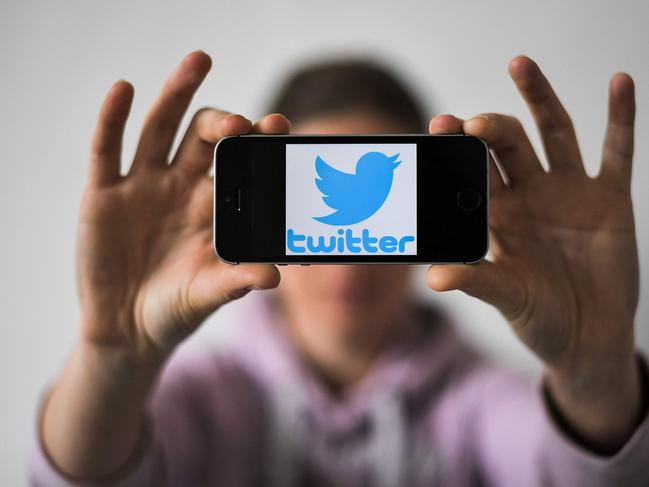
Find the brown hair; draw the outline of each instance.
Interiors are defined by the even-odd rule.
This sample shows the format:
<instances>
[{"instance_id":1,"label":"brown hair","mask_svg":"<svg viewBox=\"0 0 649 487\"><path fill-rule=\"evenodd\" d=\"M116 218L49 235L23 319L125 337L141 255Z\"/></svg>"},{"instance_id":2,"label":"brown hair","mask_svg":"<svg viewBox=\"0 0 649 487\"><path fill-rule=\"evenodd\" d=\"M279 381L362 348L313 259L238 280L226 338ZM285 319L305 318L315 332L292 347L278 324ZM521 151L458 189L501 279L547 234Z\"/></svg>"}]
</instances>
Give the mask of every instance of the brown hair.
<instances>
[{"instance_id":1,"label":"brown hair","mask_svg":"<svg viewBox=\"0 0 649 487\"><path fill-rule=\"evenodd\" d=\"M283 113L295 124L314 117L326 115L333 115L355 110L365 110L399 120L406 132L419 133L426 131L427 123L417 98L404 82L388 69L371 60L361 59L340 59L304 66L292 73L281 86L269 107L268 113Z\"/></svg>"}]
</instances>

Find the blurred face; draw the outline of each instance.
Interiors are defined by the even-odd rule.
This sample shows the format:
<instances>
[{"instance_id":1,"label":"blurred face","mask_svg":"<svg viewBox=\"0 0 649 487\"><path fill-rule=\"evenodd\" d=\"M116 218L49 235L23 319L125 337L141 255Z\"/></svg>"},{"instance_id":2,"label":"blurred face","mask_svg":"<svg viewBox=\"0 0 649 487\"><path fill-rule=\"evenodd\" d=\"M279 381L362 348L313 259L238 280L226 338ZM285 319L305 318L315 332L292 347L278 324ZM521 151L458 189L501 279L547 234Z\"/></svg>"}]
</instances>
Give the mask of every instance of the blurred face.
<instances>
[{"instance_id":1,"label":"blurred face","mask_svg":"<svg viewBox=\"0 0 649 487\"><path fill-rule=\"evenodd\" d=\"M307 317L312 324L322 323L331 331L351 332L356 331L384 333L408 303L410 266L400 265L314 265L310 266L288 266L280 268L282 276L279 292L280 300L286 311L297 317ZM332 115L314 119L293 126L292 134L318 134L337 133L357 134L370 133L403 133L403 128L385 117L363 112L351 112L346 114Z\"/></svg>"}]
</instances>

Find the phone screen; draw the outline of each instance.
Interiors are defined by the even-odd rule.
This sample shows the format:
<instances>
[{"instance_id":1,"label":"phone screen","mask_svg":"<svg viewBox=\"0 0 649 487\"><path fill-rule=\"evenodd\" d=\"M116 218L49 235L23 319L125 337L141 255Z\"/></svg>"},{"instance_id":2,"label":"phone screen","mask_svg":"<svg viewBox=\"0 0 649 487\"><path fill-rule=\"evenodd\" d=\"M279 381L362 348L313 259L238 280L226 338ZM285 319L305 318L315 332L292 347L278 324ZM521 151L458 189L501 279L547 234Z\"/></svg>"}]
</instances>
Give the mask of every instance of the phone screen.
<instances>
[{"instance_id":1,"label":"phone screen","mask_svg":"<svg viewBox=\"0 0 649 487\"><path fill-rule=\"evenodd\" d=\"M417 144L286 144L286 234L285 255L417 255Z\"/></svg>"},{"instance_id":2,"label":"phone screen","mask_svg":"<svg viewBox=\"0 0 649 487\"><path fill-rule=\"evenodd\" d=\"M487 149L483 142L473 137L453 136L245 136L228 138L217 147L215 177L215 244L218 255L228 262L316 263L391 262L473 262L483 257L487 246ZM462 192L472 194L477 203L470 209L460 207L458 198Z\"/></svg>"}]
</instances>

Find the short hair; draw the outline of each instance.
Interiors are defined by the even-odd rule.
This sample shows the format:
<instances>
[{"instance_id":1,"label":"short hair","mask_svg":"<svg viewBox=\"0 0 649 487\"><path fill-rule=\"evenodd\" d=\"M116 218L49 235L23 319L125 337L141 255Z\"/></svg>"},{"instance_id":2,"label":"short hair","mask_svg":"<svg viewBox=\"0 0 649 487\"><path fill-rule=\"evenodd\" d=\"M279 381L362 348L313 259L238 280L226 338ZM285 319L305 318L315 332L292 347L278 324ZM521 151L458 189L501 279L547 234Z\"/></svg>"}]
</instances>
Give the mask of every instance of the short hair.
<instances>
[{"instance_id":1,"label":"short hair","mask_svg":"<svg viewBox=\"0 0 649 487\"><path fill-rule=\"evenodd\" d=\"M372 60L352 58L342 58L302 66L287 77L274 96L267 113L282 113L294 124L320 116L335 115L357 110L364 110L393 119L402 124L405 132L420 133L426 131L427 123L417 96L394 72Z\"/></svg>"}]
</instances>

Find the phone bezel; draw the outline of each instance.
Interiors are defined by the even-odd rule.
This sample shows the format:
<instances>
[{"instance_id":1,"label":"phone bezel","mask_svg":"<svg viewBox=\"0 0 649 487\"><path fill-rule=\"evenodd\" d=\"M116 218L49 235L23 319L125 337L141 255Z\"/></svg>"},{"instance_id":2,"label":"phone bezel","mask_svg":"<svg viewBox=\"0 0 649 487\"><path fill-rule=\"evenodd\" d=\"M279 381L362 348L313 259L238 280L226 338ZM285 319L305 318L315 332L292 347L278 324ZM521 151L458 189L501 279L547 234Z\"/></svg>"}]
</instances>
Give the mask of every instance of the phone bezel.
<instances>
[{"instance_id":1,"label":"phone bezel","mask_svg":"<svg viewBox=\"0 0 649 487\"><path fill-rule=\"evenodd\" d=\"M489 214L489 151L485 142L479 138L462 134L427 135L423 134L323 134L295 135L262 135L252 134L225 137L218 142L214 150L214 188L213 245L217 256L223 261L231 264L246 263L268 263L280 265L341 264L423 264L452 263L473 264L484 259L488 252L489 246L488 224ZM218 157L219 152L230 141L243 138L254 139L272 139L274 144L285 144L282 140L287 139L292 143L323 143L323 139L330 143L402 143L423 142L437 138L479 141L484 158L481 162L484 179L481 183L480 193L482 201L479 206L484 217L483 230L479 236L484 243L475 257L450 260L437 260L428 258L423 253L415 255L326 255L277 255L277 258L257 258L253 259L231 258L219 251L217 224L220 203ZM282 245L285 246L285 203L280 206L284 223L282 227ZM419 177L419 146L418 149L418 209L420 204ZM285 202L285 181L282 190L282 197ZM285 171L285 158L283 166Z\"/></svg>"}]
</instances>

